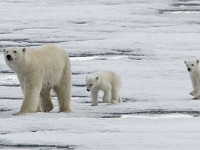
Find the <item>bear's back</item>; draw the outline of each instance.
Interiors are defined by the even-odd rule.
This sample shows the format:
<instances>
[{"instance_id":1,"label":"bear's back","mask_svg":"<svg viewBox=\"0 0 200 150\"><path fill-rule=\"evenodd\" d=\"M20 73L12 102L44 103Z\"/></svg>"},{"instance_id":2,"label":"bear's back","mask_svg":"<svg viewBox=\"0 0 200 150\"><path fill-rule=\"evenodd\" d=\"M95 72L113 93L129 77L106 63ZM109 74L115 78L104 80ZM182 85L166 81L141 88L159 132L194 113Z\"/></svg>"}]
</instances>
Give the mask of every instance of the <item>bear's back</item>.
<instances>
[{"instance_id":1,"label":"bear's back","mask_svg":"<svg viewBox=\"0 0 200 150\"><path fill-rule=\"evenodd\" d=\"M97 75L98 73L101 79L102 77L102 80L106 83L110 83L111 85L115 85L114 84L118 86L120 86L121 82L121 79L118 74L112 71L101 71L97 73Z\"/></svg>"}]
</instances>

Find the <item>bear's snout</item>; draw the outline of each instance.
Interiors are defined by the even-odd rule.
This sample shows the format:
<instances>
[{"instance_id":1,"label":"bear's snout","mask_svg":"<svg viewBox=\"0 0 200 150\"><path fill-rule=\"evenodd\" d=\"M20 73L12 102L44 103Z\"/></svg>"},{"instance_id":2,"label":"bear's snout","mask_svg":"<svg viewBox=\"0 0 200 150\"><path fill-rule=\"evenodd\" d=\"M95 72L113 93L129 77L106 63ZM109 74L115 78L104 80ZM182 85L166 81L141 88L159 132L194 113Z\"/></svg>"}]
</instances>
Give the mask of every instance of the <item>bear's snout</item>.
<instances>
[{"instance_id":1,"label":"bear's snout","mask_svg":"<svg viewBox=\"0 0 200 150\"><path fill-rule=\"evenodd\" d=\"M189 73L191 70L189 67L188 69Z\"/></svg>"},{"instance_id":2,"label":"bear's snout","mask_svg":"<svg viewBox=\"0 0 200 150\"><path fill-rule=\"evenodd\" d=\"M7 60L12 60L12 59L11 55L8 55L6 56Z\"/></svg>"}]
</instances>

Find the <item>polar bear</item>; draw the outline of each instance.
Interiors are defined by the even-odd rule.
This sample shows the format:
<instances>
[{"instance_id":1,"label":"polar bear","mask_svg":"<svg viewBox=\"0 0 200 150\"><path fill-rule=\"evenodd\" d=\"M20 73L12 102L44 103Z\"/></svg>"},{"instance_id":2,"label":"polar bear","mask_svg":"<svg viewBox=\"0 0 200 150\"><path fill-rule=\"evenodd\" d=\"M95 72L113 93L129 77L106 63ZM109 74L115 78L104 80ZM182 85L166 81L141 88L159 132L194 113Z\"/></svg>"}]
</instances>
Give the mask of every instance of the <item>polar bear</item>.
<instances>
[{"instance_id":1,"label":"polar bear","mask_svg":"<svg viewBox=\"0 0 200 150\"><path fill-rule=\"evenodd\" d=\"M103 98L103 102L108 103L112 102L110 103L116 104L121 102L120 93L121 80L120 78L115 72L111 71L99 71L101 72L96 72L86 76L86 83L87 91L91 91L92 106L97 106L98 104L98 94L99 90L103 91L104 93Z\"/></svg>"},{"instance_id":2,"label":"polar bear","mask_svg":"<svg viewBox=\"0 0 200 150\"><path fill-rule=\"evenodd\" d=\"M31 113L39 111L47 112L52 110L53 106L50 93L52 88L57 95L59 104L59 112L70 112L71 110L70 106L71 92L71 69L70 60L67 52L64 50L52 44L47 44L37 48L29 48L13 47L4 49L4 54L5 60L8 66L14 71L15 71L19 80L21 88L23 92L24 97L23 98L23 102L21 108L19 112L15 113L15 115L18 115L27 113Z\"/></svg>"},{"instance_id":3,"label":"polar bear","mask_svg":"<svg viewBox=\"0 0 200 150\"><path fill-rule=\"evenodd\" d=\"M190 92L190 95L194 96L194 99L199 99L200 97L200 75L199 60L194 60L196 61L184 61L185 64L190 75L191 81L192 82L193 90L194 91Z\"/></svg>"}]
</instances>

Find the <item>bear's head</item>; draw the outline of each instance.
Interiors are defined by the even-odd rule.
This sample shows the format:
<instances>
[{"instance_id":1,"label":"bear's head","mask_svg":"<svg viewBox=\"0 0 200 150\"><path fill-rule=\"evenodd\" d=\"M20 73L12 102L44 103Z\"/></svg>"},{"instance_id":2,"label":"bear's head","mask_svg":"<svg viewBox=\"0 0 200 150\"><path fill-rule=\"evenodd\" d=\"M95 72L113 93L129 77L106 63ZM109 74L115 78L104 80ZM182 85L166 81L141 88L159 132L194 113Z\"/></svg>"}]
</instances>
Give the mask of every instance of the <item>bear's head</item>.
<instances>
[{"instance_id":1,"label":"bear's head","mask_svg":"<svg viewBox=\"0 0 200 150\"><path fill-rule=\"evenodd\" d=\"M18 62L22 62L20 61L24 58L24 54L26 50L25 48L17 47L9 47L11 48L7 48L3 50L4 54L4 57L7 64L17 64Z\"/></svg>"},{"instance_id":2,"label":"bear's head","mask_svg":"<svg viewBox=\"0 0 200 150\"><path fill-rule=\"evenodd\" d=\"M86 85L87 91L90 91L95 88L98 87L99 79L99 77L97 76L86 76Z\"/></svg>"},{"instance_id":3,"label":"bear's head","mask_svg":"<svg viewBox=\"0 0 200 150\"><path fill-rule=\"evenodd\" d=\"M191 74L193 71L197 71L199 63L199 60L194 60L196 61L184 61L185 64L187 68L187 69Z\"/></svg>"}]
</instances>

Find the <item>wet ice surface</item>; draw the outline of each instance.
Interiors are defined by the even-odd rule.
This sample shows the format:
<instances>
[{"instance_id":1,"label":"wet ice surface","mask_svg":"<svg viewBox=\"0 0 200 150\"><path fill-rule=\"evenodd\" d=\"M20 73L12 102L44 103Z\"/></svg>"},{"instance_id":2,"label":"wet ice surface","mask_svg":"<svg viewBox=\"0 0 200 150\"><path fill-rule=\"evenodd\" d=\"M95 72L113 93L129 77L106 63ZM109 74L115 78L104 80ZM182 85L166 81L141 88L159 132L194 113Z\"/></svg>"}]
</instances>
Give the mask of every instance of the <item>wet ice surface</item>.
<instances>
[{"instance_id":1,"label":"wet ice surface","mask_svg":"<svg viewBox=\"0 0 200 150\"><path fill-rule=\"evenodd\" d=\"M153 149L195 149L200 146L200 130L199 126L200 102L192 99L189 93L192 89L188 73L184 65L183 60L199 59L200 37L200 2L196 0L122 0L93 0L59 1L47 0L40 2L21 0L5 0L0 2L0 48L0 102L0 149L7 149L110 149ZM73 82L73 93L72 106L73 112L68 114L58 112L56 96L52 98L56 108L50 113L39 113L20 116L12 116L13 113L19 110L22 101L22 93L16 76L5 64L2 54L2 48L10 46L39 46L45 43L54 43L68 50L72 62ZM123 103L115 105L101 103L96 107L90 106L90 98L84 86L86 74L99 70L111 69L119 73L122 78L123 84L121 92Z\"/></svg>"}]
</instances>

